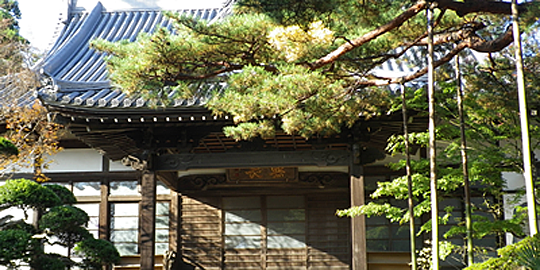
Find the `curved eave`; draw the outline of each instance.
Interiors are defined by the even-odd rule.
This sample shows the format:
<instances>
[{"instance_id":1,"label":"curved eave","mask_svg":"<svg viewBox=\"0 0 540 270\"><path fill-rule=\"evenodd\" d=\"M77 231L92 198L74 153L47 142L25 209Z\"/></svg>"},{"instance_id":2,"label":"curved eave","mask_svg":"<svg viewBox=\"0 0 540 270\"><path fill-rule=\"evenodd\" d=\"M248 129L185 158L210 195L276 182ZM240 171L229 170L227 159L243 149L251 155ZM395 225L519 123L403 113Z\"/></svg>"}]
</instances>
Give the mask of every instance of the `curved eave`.
<instances>
[{"instance_id":1,"label":"curved eave","mask_svg":"<svg viewBox=\"0 0 540 270\"><path fill-rule=\"evenodd\" d=\"M195 107L161 108L152 109L145 107L137 109L116 109L85 107L76 107L62 104L46 102L45 105L50 111L58 114L69 122L74 123L78 122L102 124L123 124L127 125L144 124L177 124L204 123L210 124L215 123L231 122L231 118L227 115L223 116L215 116L211 111L206 108L201 106Z\"/></svg>"}]
</instances>

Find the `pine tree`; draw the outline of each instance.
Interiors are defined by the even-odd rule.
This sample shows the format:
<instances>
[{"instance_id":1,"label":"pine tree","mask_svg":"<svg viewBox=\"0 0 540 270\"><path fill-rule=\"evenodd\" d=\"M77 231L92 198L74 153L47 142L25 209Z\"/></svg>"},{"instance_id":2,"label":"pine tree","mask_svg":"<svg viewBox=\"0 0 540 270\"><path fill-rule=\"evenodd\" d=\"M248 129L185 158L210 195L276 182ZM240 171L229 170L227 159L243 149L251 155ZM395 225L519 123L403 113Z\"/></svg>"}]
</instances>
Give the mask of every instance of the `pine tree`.
<instances>
[{"instance_id":1,"label":"pine tree","mask_svg":"<svg viewBox=\"0 0 540 270\"><path fill-rule=\"evenodd\" d=\"M165 106L171 98L189 98L196 94L213 96L207 105L216 115L231 114L237 125L226 129L227 134L238 139L260 135L270 137L277 128L307 137L319 133L335 132L363 117L385 113L391 97L380 86L411 81L426 73L423 62L401 56L408 51L424 52L426 43L426 25L424 13L429 3L424 1L350 1L346 0L318 1L243 0L237 3L234 14L219 21L211 23L184 16L168 13L175 23L174 34L162 28L152 34L143 34L134 42L122 41L114 43L97 40L91 45L113 56L108 63L112 81L127 93L141 93ZM436 5L435 43L438 57L434 63L437 68L466 48L482 52L498 52L512 42L511 30L505 28L510 12L510 3L485 0L463 1L440 0L432 2ZM373 69L389 59L409 62L420 67L416 73L402 76L378 77L373 74ZM525 27L530 27L539 15L537 2L529 2L520 4L523 15L522 22ZM201 94L200 82L227 83L227 88L218 92Z\"/></svg>"}]
</instances>

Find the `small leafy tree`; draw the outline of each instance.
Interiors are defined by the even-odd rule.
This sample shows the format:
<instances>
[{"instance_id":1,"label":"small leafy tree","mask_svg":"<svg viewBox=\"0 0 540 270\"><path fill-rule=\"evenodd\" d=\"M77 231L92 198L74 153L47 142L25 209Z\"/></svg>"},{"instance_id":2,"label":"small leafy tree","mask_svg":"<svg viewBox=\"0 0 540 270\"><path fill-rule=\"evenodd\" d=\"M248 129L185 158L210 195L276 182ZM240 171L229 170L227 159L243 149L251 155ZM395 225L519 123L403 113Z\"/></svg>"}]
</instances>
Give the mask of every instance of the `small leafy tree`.
<instances>
[{"instance_id":1,"label":"small leafy tree","mask_svg":"<svg viewBox=\"0 0 540 270\"><path fill-rule=\"evenodd\" d=\"M42 170L46 167L48 163L44 158L45 155L53 155L60 151L59 142L60 137L63 131L63 126L54 122L54 118L47 112L46 108L37 103L30 106L4 108L0 113L0 122L3 117L7 130L4 136L11 141L14 146L19 149L20 155L12 155L0 160L0 169L7 171L20 166L33 168L36 180L39 182L44 182L48 180Z\"/></svg>"},{"instance_id":2,"label":"small leafy tree","mask_svg":"<svg viewBox=\"0 0 540 270\"><path fill-rule=\"evenodd\" d=\"M473 205L473 237L478 240L493 235L501 241L505 233L511 233L519 237L525 236L522 227L527 213L520 208L511 219L504 219L503 199L505 183L502 177L503 172L522 172L519 116L517 114L517 94L513 85L513 64L509 52L503 51L501 55L494 57L484 66L468 66L464 73L466 93L464 101L466 116L466 134L468 143L469 169L470 179L475 188L476 197L483 200ZM463 179L460 164L460 142L455 95L455 85L448 73L440 72L438 76L440 81L436 99L439 119L437 137L440 142L438 161L438 183L441 197L462 196ZM408 222L407 210L388 203L385 197L404 201L407 197L406 177L401 177L389 182L381 182L372 194L373 201L364 206L356 207L338 212L341 216L371 215L383 215L393 222ZM429 183L429 162L425 159L412 160L414 198L416 205L414 211L415 216L419 217L431 211ZM526 81L530 89L530 102L536 109L540 100L538 73L538 43L531 43L526 47L530 58L526 63L527 71ZM440 218L441 224L457 218L459 224L445 232L445 237L465 236L466 228L461 217L451 217L451 207L444 210L448 213ZM409 107L422 111L425 107L425 98L421 89L413 93L409 93L408 100ZM387 151L397 154L403 153L403 136L395 136L389 139ZM425 147L427 143L427 133L417 133L410 136L410 143ZM533 138L538 138L540 134L538 122L532 119L530 129ZM397 170L404 169L405 160L389 166ZM430 223L424 223L421 230L422 233L430 230ZM539 149L538 141L533 141L532 149Z\"/></svg>"},{"instance_id":3,"label":"small leafy tree","mask_svg":"<svg viewBox=\"0 0 540 270\"><path fill-rule=\"evenodd\" d=\"M37 229L21 220L11 221L12 217L6 217L0 225L0 265L11 267L18 267L22 265L28 265L37 270L63 270L75 266L85 269L100 269L105 265L110 265L118 261L120 257L118 252L111 242L100 239L94 239L85 227L89 219L88 215L83 210L71 205L77 201L68 189L59 185L42 185L34 181L25 179L7 180L4 185L0 187L0 208L5 209L15 207L23 210L26 216L28 210L42 211ZM48 254L43 251L42 244L60 244L68 249L68 257L57 254ZM83 256L82 262L76 262L71 259L71 252L73 248L78 255Z\"/></svg>"}]
</instances>

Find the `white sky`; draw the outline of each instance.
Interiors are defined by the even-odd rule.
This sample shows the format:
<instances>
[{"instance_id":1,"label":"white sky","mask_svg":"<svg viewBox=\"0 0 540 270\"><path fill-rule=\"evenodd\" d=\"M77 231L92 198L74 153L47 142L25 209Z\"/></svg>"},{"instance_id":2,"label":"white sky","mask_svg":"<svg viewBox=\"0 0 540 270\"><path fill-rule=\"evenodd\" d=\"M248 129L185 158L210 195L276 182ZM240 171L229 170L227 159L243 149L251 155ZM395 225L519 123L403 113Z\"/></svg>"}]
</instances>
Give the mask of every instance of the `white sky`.
<instances>
[{"instance_id":1,"label":"white sky","mask_svg":"<svg viewBox=\"0 0 540 270\"><path fill-rule=\"evenodd\" d=\"M32 45L42 51L48 48L49 44L53 41L53 34L59 22L60 14L67 12L67 3L63 0L18 0L20 9L22 14L22 18L19 22L21 29L21 35L30 41Z\"/></svg>"}]
</instances>

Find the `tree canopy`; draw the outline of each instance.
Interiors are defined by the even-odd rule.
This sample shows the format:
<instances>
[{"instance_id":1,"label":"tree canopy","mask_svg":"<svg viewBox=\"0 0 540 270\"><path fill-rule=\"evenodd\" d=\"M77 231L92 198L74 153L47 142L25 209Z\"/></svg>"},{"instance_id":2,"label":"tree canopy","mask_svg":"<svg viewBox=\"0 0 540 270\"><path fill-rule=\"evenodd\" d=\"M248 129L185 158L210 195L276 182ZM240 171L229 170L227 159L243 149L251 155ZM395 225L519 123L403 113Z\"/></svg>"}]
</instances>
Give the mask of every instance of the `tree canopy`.
<instances>
[{"instance_id":1,"label":"tree canopy","mask_svg":"<svg viewBox=\"0 0 540 270\"><path fill-rule=\"evenodd\" d=\"M94 41L91 45L111 55L109 66L112 81L127 93L139 93L158 100L165 105L172 99L211 95L207 105L216 115L231 114L237 126L227 128L226 133L238 139L259 135L268 136L278 129L308 137L317 133L333 132L361 118L388 112L389 93L380 86L412 81L427 73L424 57L410 57L425 52L427 32L424 12L431 4L436 10L435 25L436 67L440 67L463 50L492 53L500 51L513 42L512 32L508 25L511 8L508 2L488 0L457 1L451 0L419 1L359 1L341 0L323 1L239 0L232 15L212 23L181 15L168 13L175 23L173 32L161 28L153 34L141 34L135 42L123 41L118 42ZM523 29L530 28L539 17L539 2L522 2L519 7ZM419 68L409 74L377 75L374 70L388 60ZM200 81L226 82L228 87L219 92L201 93Z\"/></svg>"}]
</instances>

